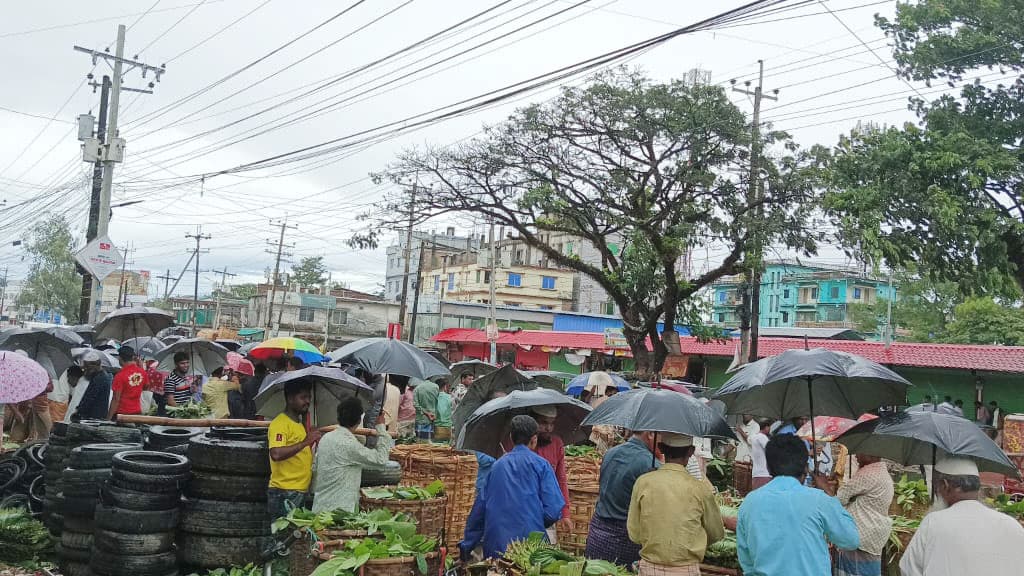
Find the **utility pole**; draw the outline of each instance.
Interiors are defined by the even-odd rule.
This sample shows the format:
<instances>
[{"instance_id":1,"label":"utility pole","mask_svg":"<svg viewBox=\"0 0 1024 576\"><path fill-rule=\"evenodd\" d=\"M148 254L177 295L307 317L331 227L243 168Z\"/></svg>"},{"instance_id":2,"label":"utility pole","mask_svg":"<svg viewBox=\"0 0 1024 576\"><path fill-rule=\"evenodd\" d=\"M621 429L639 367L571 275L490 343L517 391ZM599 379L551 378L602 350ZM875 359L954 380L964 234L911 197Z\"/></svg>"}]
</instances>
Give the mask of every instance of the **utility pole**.
<instances>
[{"instance_id":1,"label":"utility pole","mask_svg":"<svg viewBox=\"0 0 1024 576\"><path fill-rule=\"evenodd\" d=\"M498 332L496 320L496 280L495 276L496 272L496 253L494 233L494 223L492 219L489 230L489 273L490 277L489 290L489 314L488 337L490 345L490 363L497 365L497 352L496 345L498 337Z\"/></svg>"},{"instance_id":2,"label":"utility pole","mask_svg":"<svg viewBox=\"0 0 1024 576\"><path fill-rule=\"evenodd\" d=\"M2 316L4 309L6 294L6 290L8 275L8 269L9 268L5 267L3 276L2 283L0 283L0 316Z\"/></svg>"},{"instance_id":3,"label":"utility pole","mask_svg":"<svg viewBox=\"0 0 1024 576\"><path fill-rule=\"evenodd\" d=\"M228 273L226 266L221 271L213 270L214 273L221 274L221 281L219 290L217 291L216 306L213 327L214 330L219 329L219 317L221 306L221 300L222 294L226 285L226 277L230 276L234 277L238 275L232 273Z\"/></svg>"},{"instance_id":4,"label":"utility pole","mask_svg":"<svg viewBox=\"0 0 1024 576\"><path fill-rule=\"evenodd\" d=\"M449 254L442 254L442 272L440 286L440 292L438 305L439 323L439 330L444 330L444 298L448 283L448 274L447 270L448 258Z\"/></svg>"},{"instance_id":5,"label":"utility pole","mask_svg":"<svg viewBox=\"0 0 1024 576\"><path fill-rule=\"evenodd\" d=\"M89 214L86 239L87 243L93 241L97 236L103 175L103 163L98 157L94 163ZM105 142L108 107L111 85L110 75L104 75L100 84L101 92L98 125L95 135L100 145ZM79 313L79 317L83 323L90 321L90 302L93 291L92 283L93 279L92 275L83 270L82 279L82 290ZM95 91L97 85L94 81L90 83Z\"/></svg>"},{"instance_id":6,"label":"utility pole","mask_svg":"<svg viewBox=\"0 0 1024 576\"><path fill-rule=\"evenodd\" d=\"M80 117L79 137L84 143L83 159L88 162L102 163L102 178L98 203L98 213L96 219L95 236L88 241L107 235L110 216L110 204L114 164L123 161L125 141L118 137L119 100L122 90L152 94L152 90L123 87L124 67L128 65L128 71L139 70L143 79L151 72L158 83L165 70L163 66L155 67L136 60L124 59L126 25L118 25L115 55L75 45L73 50L90 55L94 66L102 59L112 66L109 89L106 77L102 86L109 94L108 110L101 110L101 127L96 138L86 136L86 132L91 132L91 119L84 127ZM97 319L99 306L102 296L102 283L90 280L90 297L88 312L88 321L93 324ZM149 82L148 87L153 88L156 84ZM101 140L98 134L106 134ZM105 96L101 105L108 100ZM90 217L90 231L92 226Z\"/></svg>"},{"instance_id":7,"label":"utility pole","mask_svg":"<svg viewBox=\"0 0 1024 576\"><path fill-rule=\"evenodd\" d=\"M119 289L116 308L122 308L122 298L126 295L127 289L125 277L126 275L126 269L129 252L129 248L125 247L123 251L123 256L122 267L119 284Z\"/></svg>"},{"instance_id":8,"label":"utility pole","mask_svg":"<svg viewBox=\"0 0 1024 576\"><path fill-rule=\"evenodd\" d=\"M170 270L168 268L165 275L155 277L158 279L165 279L165 287L163 299L166 301L169 296L169 281L173 278L170 274Z\"/></svg>"},{"instance_id":9,"label":"utility pole","mask_svg":"<svg viewBox=\"0 0 1024 576\"><path fill-rule=\"evenodd\" d=\"M409 207L409 222L403 254L404 268L400 307L399 312L399 324L405 324L405 317L407 309L407 299L409 279L411 254L415 214L414 210L417 191L417 186L414 184L410 192ZM422 251L422 245L419 249Z\"/></svg>"},{"instance_id":10,"label":"utility pole","mask_svg":"<svg viewBox=\"0 0 1024 576\"><path fill-rule=\"evenodd\" d=\"M419 250L419 255L414 291L413 305L408 338L409 344L415 344L415 334L417 322L418 311L422 282L423 281L424 251L422 243Z\"/></svg>"},{"instance_id":11,"label":"utility pole","mask_svg":"<svg viewBox=\"0 0 1024 576\"><path fill-rule=\"evenodd\" d=\"M892 341L893 327L892 312L893 302L896 297L896 290L892 281L892 271L890 268L888 275L888 285L889 297L887 300L887 314L886 319L884 340L886 349L890 348Z\"/></svg>"},{"instance_id":12,"label":"utility pole","mask_svg":"<svg viewBox=\"0 0 1024 576\"><path fill-rule=\"evenodd\" d=\"M201 226L197 226L197 230L195 234L186 234L186 238L194 239L196 243L194 251L195 266L194 287L192 314L191 322L192 328L192 335L194 338L197 334L198 298L200 265L199 257L202 252L200 246L202 240L212 238L209 234L202 234L201 230Z\"/></svg>"},{"instance_id":13,"label":"utility pole","mask_svg":"<svg viewBox=\"0 0 1024 576\"><path fill-rule=\"evenodd\" d=\"M753 233L748 240L754 245L745 255L746 269L744 273L750 290L749 307L749 320L745 322L746 326L741 326L740 363L757 361L758 349L761 286L763 261L763 239L760 233ZM746 89L733 87L733 91L753 97L753 112L751 132L751 149L749 175L746 198L748 207L757 206L751 215L751 220L757 220L758 227L763 217L763 196L761 188L761 170L760 111L762 98L777 100L778 90L773 91L773 95L763 95L763 60L758 60L759 72L757 84L753 91L749 91L750 81L745 82Z\"/></svg>"},{"instance_id":14,"label":"utility pole","mask_svg":"<svg viewBox=\"0 0 1024 576\"><path fill-rule=\"evenodd\" d=\"M271 225L276 225L280 227L279 239L276 245L276 252L274 270L271 280L272 284L270 296L268 302L268 311L266 323L266 329L272 328L273 322L273 312L280 270L280 264L282 260L282 256L289 256L292 255L283 251L285 247L284 240L286 229L290 228L295 229L297 225L287 225L287 217L278 224L271 220ZM265 248L265 252L274 254L275 252ZM267 240L269 246L274 247L274 244ZM295 245L290 245L289 249Z\"/></svg>"}]
</instances>

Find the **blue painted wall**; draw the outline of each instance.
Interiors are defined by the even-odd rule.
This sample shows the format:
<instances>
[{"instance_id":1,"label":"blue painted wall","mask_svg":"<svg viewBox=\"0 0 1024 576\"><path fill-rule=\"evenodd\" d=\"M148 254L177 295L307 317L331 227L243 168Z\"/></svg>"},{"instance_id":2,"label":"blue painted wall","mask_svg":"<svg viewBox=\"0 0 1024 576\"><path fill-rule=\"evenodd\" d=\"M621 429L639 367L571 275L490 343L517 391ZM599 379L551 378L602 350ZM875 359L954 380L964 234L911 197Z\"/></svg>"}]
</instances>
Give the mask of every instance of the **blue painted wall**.
<instances>
[{"instance_id":1,"label":"blue painted wall","mask_svg":"<svg viewBox=\"0 0 1024 576\"><path fill-rule=\"evenodd\" d=\"M573 332L604 333L605 328L623 328L623 323L620 318L574 314L564 314L554 313L553 332ZM691 333L688 328L676 326L676 331L682 336L687 336ZM659 323L657 328L660 333L664 330L664 323Z\"/></svg>"}]
</instances>

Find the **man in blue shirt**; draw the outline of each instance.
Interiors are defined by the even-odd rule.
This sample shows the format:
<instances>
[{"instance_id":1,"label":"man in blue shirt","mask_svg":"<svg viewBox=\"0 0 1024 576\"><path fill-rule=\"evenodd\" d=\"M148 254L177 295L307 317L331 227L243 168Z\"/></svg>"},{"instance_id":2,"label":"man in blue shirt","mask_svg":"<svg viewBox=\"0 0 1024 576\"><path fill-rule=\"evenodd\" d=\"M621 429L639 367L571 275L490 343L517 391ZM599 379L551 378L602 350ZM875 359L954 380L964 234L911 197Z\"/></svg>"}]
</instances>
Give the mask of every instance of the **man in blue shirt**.
<instances>
[{"instance_id":1,"label":"man in blue shirt","mask_svg":"<svg viewBox=\"0 0 1024 576\"><path fill-rule=\"evenodd\" d=\"M520 414L512 419L510 427L514 448L495 462L487 476L483 492L476 500L469 516L463 541L459 545L461 558L466 561L475 547L482 543L485 558L501 556L511 541L527 539L532 532L542 532L560 519L565 502L550 464L532 451L537 442L538 425L532 417Z\"/></svg>"},{"instance_id":2,"label":"man in blue shirt","mask_svg":"<svg viewBox=\"0 0 1024 576\"><path fill-rule=\"evenodd\" d=\"M777 435L770 440L765 450L768 469L773 478L771 482L749 494L740 507L737 531L738 559L745 576L820 576L831 574L831 562L828 547L828 542L844 550L856 550L860 543L858 530L852 517L835 499L818 489L801 486L807 471L807 452L803 441L792 435Z\"/></svg>"}]
</instances>

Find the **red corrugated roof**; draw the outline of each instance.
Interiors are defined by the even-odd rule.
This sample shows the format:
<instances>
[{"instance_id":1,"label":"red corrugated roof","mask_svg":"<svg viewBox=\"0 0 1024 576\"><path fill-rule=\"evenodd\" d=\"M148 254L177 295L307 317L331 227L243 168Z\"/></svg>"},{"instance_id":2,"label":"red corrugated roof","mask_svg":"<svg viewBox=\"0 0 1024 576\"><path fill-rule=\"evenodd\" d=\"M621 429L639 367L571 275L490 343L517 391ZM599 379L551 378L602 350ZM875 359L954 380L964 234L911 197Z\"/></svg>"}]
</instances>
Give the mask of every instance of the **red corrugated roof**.
<instances>
[{"instance_id":1,"label":"red corrugated roof","mask_svg":"<svg viewBox=\"0 0 1024 576\"><path fill-rule=\"evenodd\" d=\"M819 347L856 354L883 364L903 366L1024 373L1024 347L915 343L894 342L888 349L880 342L811 339L807 342L810 347ZM501 332L498 344L558 347L563 348L604 350L604 335L599 333L561 332L523 330L516 332ZM738 341L700 343L693 337L681 337L680 341L681 353L686 354L730 357L735 354ZM759 353L761 357L775 355L789 349L804 348L804 340L795 338L760 338ZM483 330L452 328L443 331L431 339L438 342L488 342Z\"/></svg>"}]
</instances>

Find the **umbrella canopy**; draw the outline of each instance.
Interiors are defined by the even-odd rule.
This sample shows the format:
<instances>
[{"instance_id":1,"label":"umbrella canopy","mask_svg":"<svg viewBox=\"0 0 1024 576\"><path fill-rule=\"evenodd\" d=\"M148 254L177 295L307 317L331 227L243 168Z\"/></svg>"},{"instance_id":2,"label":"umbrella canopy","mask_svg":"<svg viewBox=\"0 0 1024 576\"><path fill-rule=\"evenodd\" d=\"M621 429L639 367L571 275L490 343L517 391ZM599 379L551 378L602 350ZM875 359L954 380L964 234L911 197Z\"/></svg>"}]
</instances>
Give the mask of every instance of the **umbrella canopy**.
<instances>
[{"instance_id":1,"label":"umbrella canopy","mask_svg":"<svg viewBox=\"0 0 1024 576\"><path fill-rule=\"evenodd\" d=\"M291 372L280 373L273 378L268 378L261 387L255 399L257 413L268 418L274 418L285 410L284 386L289 382L306 380L312 385L312 400L310 409L313 425L318 426L337 424L337 405L343 399L354 396L361 400L365 410L372 401L373 389L362 382L337 368L316 366L309 367Z\"/></svg>"},{"instance_id":2,"label":"umbrella canopy","mask_svg":"<svg viewBox=\"0 0 1024 576\"><path fill-rule=\"evenodd\" d=\"M86 344L91 344L95 335L95 331L93 325L89 324L78 324L66 327L80 336Z\"/></svg>"},{"instance_id":3,"label":"umbrella canopy","mask_svg":"<svg viewBox=\"0 0 1024 576\"><path fill-rule=\"evenodd\" d=\"M512 391L509 395L491 400L479 407L467 421L458 438L457 449L481 451L498 459L504 452L502 442L508 439L510 421L516 415L529 413L531 407L542 406L554 406L559 410L553 434L560 437L567 445L586 438L586 434L579 430L580 424L591 410L588 405L554 390L540 388L530 391Z\"/></svg>"},{"instance_id":4,"label":"umbrella canopy","mask_svg":"<svg viewBox=\"0 0 1024 576\"><path fill-rule=\"evenodd\" d=\"M571 380L566 390L566 394L577 396L581 394L584 390L589 390L593 393L599 396L603 396L607 387L612 386L616 386L620 392L628 391L632 388L627 381L619 375L601 371L594 371L580 374Z\"/></svg>"},{"instance_id":5,"label":"umbrella canopy","mask_svg":"<svg viewBox=\"0 0 1024 576\"><path fill-rule=\"evenodd\" d=\"M186 336L175 334L170 334L165 336L159 337L159 338L164 345L170 345L175 343L185 338Z\"/></svg>"},{"instance_id":6,"label":"umbrella canopy","mask_svg":"<svg viewBox=\"0 0 1024 576\"><path fill-rule=\"evenodd\" d=\"M216 339L215 342L226 348L231 351L236 351L240 349L242 345L241 343L235 340L227 339Z\"/></svg>"},{"instance_id":7,"label":"umbrella canopy","mask_svg":"<svg viewBox=\"0 0 1024 576\"><path fill-rule=\"evenodd\" d=\"M797 436L809 441L812 439L819 442L834 442L838 436L844 433L860 422L877 418L877 416L870 414L865 414L856 420L839 417L825 416L816 416L813 423L809 421L802 426L797 432Z\"/></svg>"},{"instance_id":8,"label":"umbrella canopy","mask_svg":"<svg viewBox=\"0 0 1024 576\"><path fill-rule=\"evenodd\" d=\"M450 376L449 370L438 360L426 352L404 341L388 338L366 338L351 343L330 353L329 356L332 362L353 365L373 374L394 374L427 380L439 376Z\"/></svg>"},{"instance_id":9,"label":"umbrella canopy","mask_svg":"<svg viewBox=\"0 0 1024 576\"><path fill-rule=\"evenodd\" d=\"M54 327L39 329L21 328L5 332L0 337L0 349L13 351L20 349L25 351L31 359L35 360L46 369L52 369L53 373L48 375L55 379L72 365L74 360L71 354L72 348L82 346L84 342L80 336L67 328Z\"/></svg>"},{"instance_id":10,"label":"umbrella canopy","mask_svg":"<svg viewBox=\"0 0 1024 576\"><path fill-rule=\"evenodd\" d=\"M50 380L50 376L40 364L30 358L11 351L0 351L0 404L15 404L36 397L45 390Z\"/></svg>"},{"instance_id":11,"label":"umbrella canopy","mask_svg":"<svg viewBox=\"0 0 1024 576\"><path fill-rule=\"evenodd\" d=\"M573 375L568 373L556 371L539 371L520 371L524 374L535 381L539 387L556 391L562 393L567 381L572 379Z\"/></svg>"},{"instance_id":12,"label":"umbrella canopy","mask_svg":"<svg viewBox=\"0 0 1024 576\"><path fill-rule=\"evenodd\" d=\"M248 351L247 355L255 359L263 360L279 358L297 357L307 364L323 362L325 358L315 346L303 339L291 337L277 337L262 342L253 347Z\"/></svg>"},{"instance_id":13,"label":"umbrella canopy","mask_svg":"<svg viewBox=\"0 0 1024 576\"><path fill-rule=\"evenodd\" d=\"M174 317L166 311L152 307L139 306L118 309L108 314L105 318L95 325L95 339L110 338L121 340L132 338L148 336L156 336L158 332L171 326L174 321Z\"/></svg>"},{"instance_id":14,"label":"umbrella canopy","mask_svg":"<svg viewBox=\"0 0 1024 576\"><path fill-rule=\"evenodd\" d=\"M748 414L785 420L791 418L818 415L839 416L854 419L865 413L886 405L900 405L905 403L907 389L911 384L900 375L877 363L856 355L816 348L811 350L788 350L778 355L761 359L742 368L713 396L725 402L731 414Z\"/></svg>"},{"instance_id":15,"label":"umbrella canopy","mask_svg":"<svg viewBox=\"0 0 1024 576\"><path fill-rule=\"evenodd\" d=\"M120 369L119 359L115 356L104 350L96 350L92 348L84 347L72 348L71 353L73 358L76 363L81 364L83 357L90 351L94 350L99 353L101 360L101 365L103 368Z\"/></svg>"},{"instance_id":16,"label":"umbrella canopy","mask_svg":"<svg viewBox=\"0 0 1024 576\"><path fill-rule=\"evenodd\" d=\"M927 411L918 411L887 415L860 423L838 437L837 441L847 446L850 452L879 456L905 465L916 464L932 464L946 455L969 458L976 462L980 471L987 471L1020 477L1020 471L1001 449L976 424L959 416Z\"/></svg>"},{"instance_id":17,"label":"umbrella canopy","mask_svg":"<svg viewBox=\"0 0 1024 576\"><path fill-rule=\"evenodd\" d=\"M164 342L157 338L152 336L148 337L141 337L128 339L122 342L120 346L129 346L134 349L137 355L145 359L155 359L155 355L167 346Z\"/></svg>"},{"instance_id":18,"label":"umbrella canopy","mask_svg":"<svg viewBox=\"0 0 1024 576\"><path fill-rule=\"evenodd\" d=\"M599 406L581 423L585 426L602 425L616 426L635 431L670 432L697 437L713 437L735 439L735 435L725 420L701 400L669 390L639 388L611 396Z\"/></svg>"},{"instance_id":19,"label":"umbrella canopy","mask_svg":"<svg viewBox=\"0 0 1024 576\"><path fill-rule=\"evenodd\" d=\"M236 352L244 356L248 356L254 348L258 346L262 342L250 342L241 346Z\"/></svg>"},{"instance_id":20,"label":"umbrella canopy","mask_svg":"<svg viewBox=\"0 0 1024 576\"><path fill-rule=\"evenodd\" d=\"M169 372L175 369L173 357L177 352L183 352L188 355L190 364L189 373L195 375L208 376L218 368L226 366L228 350L212 341L200 339L184 339L172 345L168 346L157 352L154 358L159 362L158 369L164 371Z\"/></svg>"},{"instance_id":21,"label":"umbrella canopy","mask_svg":"<svg viewBox=\"0 0 1024 576\"><path fill-rule=\"evenodd\" d=\"M453 382L457 382L465 374L472 374L475 379L495 371L499 368L490 363L474 359L452 363L448 368L451 374Z\"/></svg>"},{"instance_id":22,"label":"umbrella canopy","mask_svg":"<svg viewBox=\"0 0 1024 576\"><path fill-rule=\"evenodd\" d=\"M516 390L524 391L537 389L537 382L511 365L507 365L474 381L463 398L454 411L452 417L453 426L452 431L453 437L457 438L465 423L474 412L478 408L488 401L498 396L506 395Z\"/></svg>"}]
</instances>

